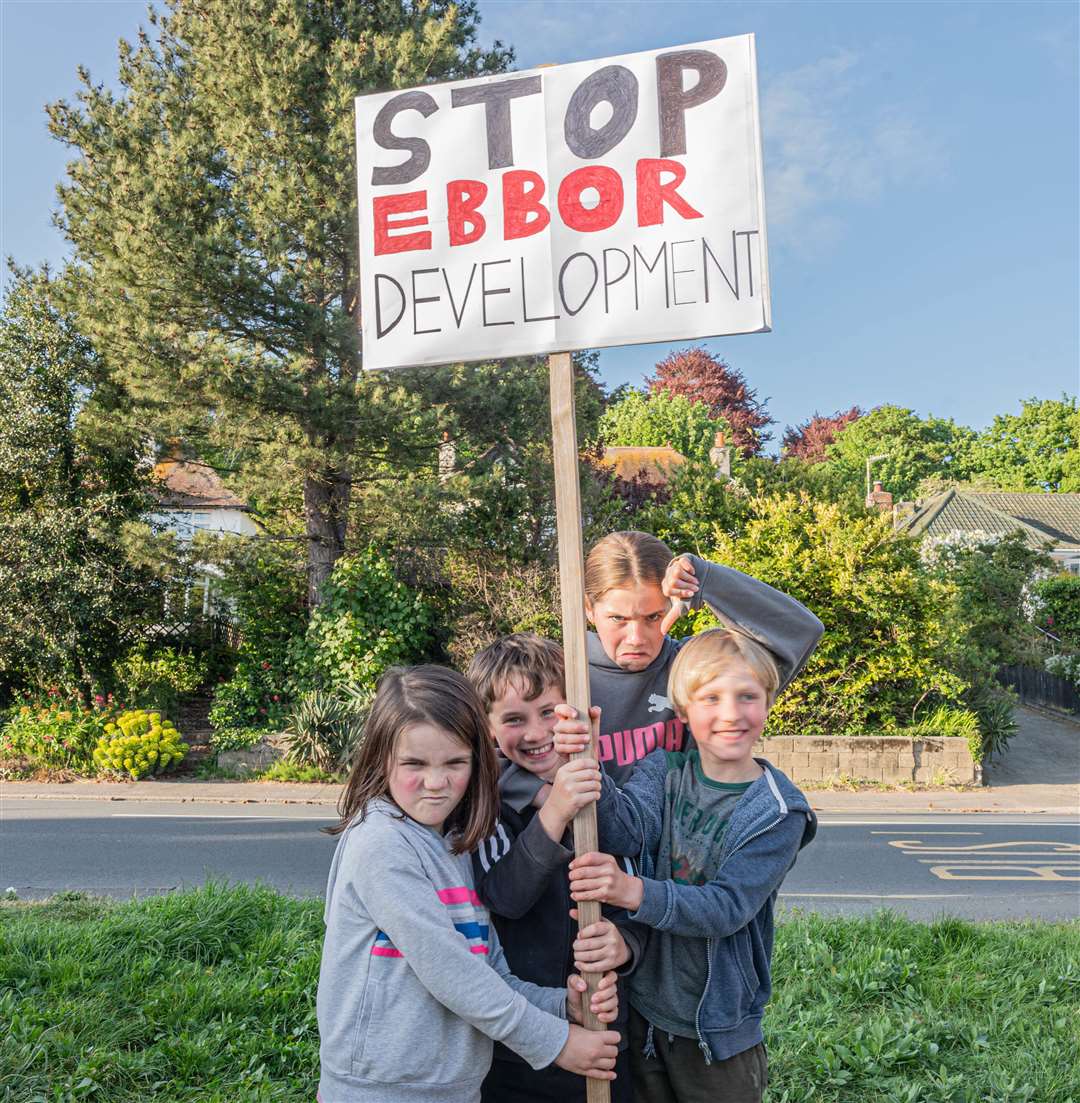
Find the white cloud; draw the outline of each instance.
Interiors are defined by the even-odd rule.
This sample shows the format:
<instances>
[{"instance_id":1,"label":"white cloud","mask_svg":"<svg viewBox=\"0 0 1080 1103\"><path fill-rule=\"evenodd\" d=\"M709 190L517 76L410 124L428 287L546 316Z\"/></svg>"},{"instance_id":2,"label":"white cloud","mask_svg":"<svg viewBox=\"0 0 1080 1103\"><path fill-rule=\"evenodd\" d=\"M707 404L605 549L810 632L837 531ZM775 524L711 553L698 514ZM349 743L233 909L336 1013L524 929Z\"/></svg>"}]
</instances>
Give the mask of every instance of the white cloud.
<instances>
[{"instance_id":1,"label":"white cloud","mask_svg":"<svg viewBox=\"0 0 1080 1103\"><path fill-rule=\"evenodd\" d=\"M794 245L817 249L841 236L844 228L844 206L852 203L871 204L887 196L892 189L940 170L944 161L939 141L913 118L912 109L897 104L884 111L867 102L874 93L865 74L870 67L859 55L846 50L774 78L763 87L762 110L769 226Z\"/></svg>"}]
</instances>

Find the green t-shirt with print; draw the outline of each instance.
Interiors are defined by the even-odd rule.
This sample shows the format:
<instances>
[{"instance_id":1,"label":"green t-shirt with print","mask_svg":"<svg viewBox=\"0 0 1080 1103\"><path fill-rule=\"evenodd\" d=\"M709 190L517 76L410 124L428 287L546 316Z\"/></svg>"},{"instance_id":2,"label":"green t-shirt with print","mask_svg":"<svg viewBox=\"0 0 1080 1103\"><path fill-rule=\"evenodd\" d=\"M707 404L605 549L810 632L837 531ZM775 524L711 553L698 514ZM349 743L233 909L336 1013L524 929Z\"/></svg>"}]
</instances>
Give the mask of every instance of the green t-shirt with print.
<instances>
[{"instance_id":1,"label":"green t-shirt with print","mask_svg":"<svg viewBox=\"0 0 1080 1103\"><path fill-rule=\"evenodd\" d=\"M668 752L668 771L665 784L664 836L671 839L670 860L654 871L654 878L686 885L702 885L717 876L722 845L732 810L752 783L720 783L705 777L697 750L688 753ZM696 1038L696 1013L707 979L706 939L682 936L655 930L651 932L642 962L629 979L632 1004L651 1024L668 1033Z\"/></svg>"}]
</instances>

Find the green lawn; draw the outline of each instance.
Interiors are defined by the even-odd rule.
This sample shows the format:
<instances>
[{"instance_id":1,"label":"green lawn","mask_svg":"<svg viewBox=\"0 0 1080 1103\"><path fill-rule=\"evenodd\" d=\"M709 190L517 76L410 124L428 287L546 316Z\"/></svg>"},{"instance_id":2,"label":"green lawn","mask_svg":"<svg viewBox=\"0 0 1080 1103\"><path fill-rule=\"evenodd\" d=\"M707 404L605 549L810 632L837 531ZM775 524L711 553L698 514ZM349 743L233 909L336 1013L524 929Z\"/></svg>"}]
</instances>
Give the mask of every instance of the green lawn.
<instances>
[{"instance_id":1,"label":"green lawn","mask_svg":"<svg viewBox=\"0 0 1080 1103\"><path fill-rule=\"evenodd\" d=\"M320 902L291 900L266 889L209 887L197 891L119 904L68 896L42 905L0 904L0 1059L0 1099L9 1103L188 1101L202 1103L312 1103L317 1079L317 1033L314 1005L322 930ZM1080 924L971 924L950 920L924 925L885 915L862 921L795 915L779 926L775 959L776 993L766 1018L772 1080L770 1103L1080 1103Z\"/></svg>"}]
</instances>

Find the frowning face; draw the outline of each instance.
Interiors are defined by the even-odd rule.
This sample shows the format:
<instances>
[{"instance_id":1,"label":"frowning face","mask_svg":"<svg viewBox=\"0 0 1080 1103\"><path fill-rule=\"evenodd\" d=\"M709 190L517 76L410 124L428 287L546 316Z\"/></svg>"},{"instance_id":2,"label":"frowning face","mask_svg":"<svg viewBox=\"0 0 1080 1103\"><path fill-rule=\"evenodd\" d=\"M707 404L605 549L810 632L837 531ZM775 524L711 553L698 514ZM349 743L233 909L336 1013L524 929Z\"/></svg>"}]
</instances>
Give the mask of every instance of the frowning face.
<instances>
[{"instance_id":1,"label":"frowning face","mask_svg":"<svg viewBox=\"0 0 1080 1103\"><path fill-rule=\"evenodd\" d=\"M417 822L441 831L466 792L472 772L472 752L455 735L432 724L414 723L405 728L397 740L388 768L390 797L403 813Z\"/></svg>"},{"instance_id":2,"label":"frowning face","mask_svg":"<svg viewBox=\"0 0 1080 1103\"><path fill-rule=\"evenodd\" d=\"M595 629L606 654L621 668L628 671L644 670L660 653L664 639L662 623L669 608L669 602L658 584L637 583L629 586L609 589L593 603L586 601L586 612Z\"/></svg>"}]
</instances>

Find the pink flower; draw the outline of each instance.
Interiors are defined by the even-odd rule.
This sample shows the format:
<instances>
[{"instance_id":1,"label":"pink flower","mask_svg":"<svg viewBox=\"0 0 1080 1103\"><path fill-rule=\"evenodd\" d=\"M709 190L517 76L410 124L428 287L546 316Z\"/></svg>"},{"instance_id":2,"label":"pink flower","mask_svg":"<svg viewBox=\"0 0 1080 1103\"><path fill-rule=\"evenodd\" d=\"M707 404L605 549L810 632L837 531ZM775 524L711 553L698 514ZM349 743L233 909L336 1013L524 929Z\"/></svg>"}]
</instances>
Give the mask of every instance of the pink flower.
<instances>
[{"instance_id":1,"label":"pink flower","mask_svg":"<svg viewBox=\"0 0 1080 1103\"><path fill-rule=\"evenodd\" d=\"M1047 615L1047 625L1052 627L1054 623L1054 619L1052 615Z\"/></svg>"},{"instance_id":2,"label":"pink flower","mask_svg":"<svg viewBox=\"0 0 1080 1103\"><path fill-rule=\"evenodd\" d=\"M272 699L275 703L276 702L280 701L280 696L276 694L274 694L273 696L272 694Z\"/></svg>"},{"instance_id":3,"label":"pink flower","mask_svg":"<svg viewBox=\"0 0 1080 1103\"><path fill-rule=\"evenodd\" d=\"M261 668L264 670L269 670L271 665L269 661L265 660L261 662Z\"/></svg>"},{"instance_id":4,"label":"pink flower","mask_svg":"<svg viewBox=\"0 0 1080 1103\"><path fill-rule=\"evenodd\" d=\"M259 710L258 710L260 714L266 714L267 711L265 707L260 707Z\"/></svg>"},{"instance_id":5,"label":"pink flower","mask_svg":"<svg viewBox=\"0 0 1080 1103\"><path fill-rule=\"evenodd\" d=\"M94 697L94 704L100 707L105 704L105 697L100 694L96 694Z\"/></svg>"}]
</instances>

